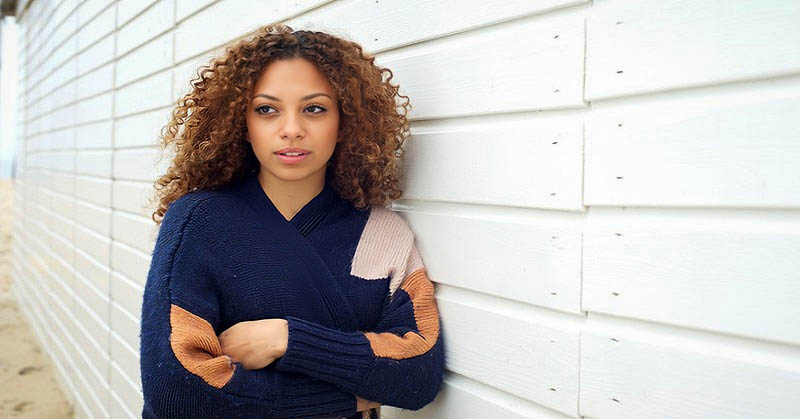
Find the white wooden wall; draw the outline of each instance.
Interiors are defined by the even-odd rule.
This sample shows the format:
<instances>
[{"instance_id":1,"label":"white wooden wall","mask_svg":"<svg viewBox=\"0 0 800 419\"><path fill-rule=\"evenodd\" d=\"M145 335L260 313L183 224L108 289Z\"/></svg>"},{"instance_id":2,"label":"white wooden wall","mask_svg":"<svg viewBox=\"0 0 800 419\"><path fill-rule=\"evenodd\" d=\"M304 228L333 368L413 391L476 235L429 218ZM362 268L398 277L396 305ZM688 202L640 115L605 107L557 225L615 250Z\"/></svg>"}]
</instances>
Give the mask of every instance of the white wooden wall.
<instances>
[{"instance_id":1,"label":"white wooden wall","mask_svg":"<svg viewBox=\"0 0 800 419\"><path fill-rule=\"evenodd\" d=\"M195 70L224 44L259 26L273 21L347 36L375 54L412 102L412 135L407 144L405 197L391 206L410 222L436 291L447 347L447 377L440 396L418 413L383 407L385 417L462 418L785 418L800 417L800 115L800 9L798 1L580 0L362 0L263 2L238 0L78 1L21 0L18 170L13 268L15 291L39 339L56 364L63 387L82 417L139 417L141 404L138 357L138 322L143 287L157 230L145 205L154 177L166 167L166 158L157 164L156 136Z\"/></svg>"}]
</instances>

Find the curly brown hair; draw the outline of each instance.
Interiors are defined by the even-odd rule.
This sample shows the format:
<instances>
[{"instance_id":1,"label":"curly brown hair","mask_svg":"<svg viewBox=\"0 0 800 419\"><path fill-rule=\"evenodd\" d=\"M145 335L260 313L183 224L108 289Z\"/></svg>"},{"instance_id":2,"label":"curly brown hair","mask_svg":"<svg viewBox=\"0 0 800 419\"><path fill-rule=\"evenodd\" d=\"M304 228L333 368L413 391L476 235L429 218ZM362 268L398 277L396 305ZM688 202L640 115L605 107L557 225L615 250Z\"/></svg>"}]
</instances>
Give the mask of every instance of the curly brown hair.
<instances>
[{"instance_id":1,"label":"curly brown hair","mask_svg":"<svg viewBox=\"0 0 800 419\"><path fill-rule=\"evenodd\" d=\"M159 225L171 203L183 195L197 189L218 189L259 171L260 165L247 138L246 113L254 85L264 68L278 60L303 58L317 65L336 92L340 117L337 145L327 167L326 176L341 197L352 202L356 208L363 209L375 204L385 205L403 194L399 188L401 148L409 132L409 124L406 116L411 107L407 96L399 95L399 86L391 84L393 73L387 68L375 66L374 57L364 52L360 44L322 32L300 30L296 31L284 24L270 24L262 27L243 39L224 48L224 52L209 64L201 66L190 83L192 90L177 101L169 122L161 129L160 142L163 151L174 144L174 156L168 170L153 183L156 192L151 201L158 199L160 204L150 217ZM399 105L395 97L406 98Z\"/></svg>"}]
</instances>

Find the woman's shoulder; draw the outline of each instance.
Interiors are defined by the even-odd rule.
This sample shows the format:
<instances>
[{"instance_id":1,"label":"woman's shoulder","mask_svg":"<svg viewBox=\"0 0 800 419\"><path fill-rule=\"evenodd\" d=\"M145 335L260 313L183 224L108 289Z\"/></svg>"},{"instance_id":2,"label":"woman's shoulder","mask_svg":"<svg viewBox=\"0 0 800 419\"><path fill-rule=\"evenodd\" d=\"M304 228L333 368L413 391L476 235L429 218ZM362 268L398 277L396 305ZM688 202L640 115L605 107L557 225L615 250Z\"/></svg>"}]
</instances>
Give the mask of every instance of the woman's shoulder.
<instances>
[{"instance_id":1,"label":"woman's shoulder","mask_svg":"<svg viewBox=\"0 0 800 419\"><path fill-rule=\"evenodd\" d=\"M413 250L415 237L407 221L397 212L383 206L373 205L370 210L369 217L357 245L351 268L351 274L363 278L371 279L393 277L405 271L409 256Z\"/></svg>"},{"instance_id":2,"label":"woman's shoulder","mask_svg":"<svg viewBox=\"0 0 800 419\"><path fill-rule=\"evenodd\" d=\"M413 232L407 220L396 211L390 209L384 206L378 205L371 205L369 215L365 229L369 229L371 234L377 234L381 236L386 236L400 238L413 239Z\"/></svg>"},{"instance_id":3,"label":"woman's shoulder","mask_svg":"<svg viewBox=\"0 0 800 419\"><path fill-rule=\"evenodd\" d=\"M199 189L187 193L174 200L168 207L163 220L162 224L175 225L179 224L185 226L191 222L193 224L208 224L223 221L226 214L230 212L231 206L237 203L236 198L225 191Z\"/></svg>"},{"instance_id":4,"label":"woman's shoulder","mask_svg":"<svg viewBox=\"0 0 800 419\"><path fill-rule=\"evenodd\" d=\"M177 215L183 215L187 216L191 213L197 211L198 208L207 208L215 203L215 201L225 200L227 197L218 191L206 190L199 190L199 189L187 193L177 198L169 205L165 214L165 217L170 214Z\"/></svg>"}]
</instances>

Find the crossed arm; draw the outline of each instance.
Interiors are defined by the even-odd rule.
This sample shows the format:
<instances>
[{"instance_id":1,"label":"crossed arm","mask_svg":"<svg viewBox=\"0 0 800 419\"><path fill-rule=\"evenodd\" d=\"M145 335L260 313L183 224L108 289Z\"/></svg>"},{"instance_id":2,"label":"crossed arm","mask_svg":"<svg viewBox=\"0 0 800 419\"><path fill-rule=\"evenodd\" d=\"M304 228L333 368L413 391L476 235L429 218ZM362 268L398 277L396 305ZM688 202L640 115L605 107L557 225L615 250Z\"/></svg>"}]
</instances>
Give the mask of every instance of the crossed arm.
<instances>
[{"instance_id":1,"label":"crossed arm","mask_svg":"<svg viewBox=\"0 0 800 419\"><path fill-rule=\"evenodd\" d=\"M227 329L218 336L222 353L230 357L233 362L237 362L247 369L259 369L264 368L285 354L288 343L288 321L280 318L273 318L260 320L240 322ZM362 411L380 407L380 403L364 399L356 395L357 405L356 411Z\"/></svg>"},{"instance_id":2,"label":"crossed arm","mask_svg":"<svg viewBox=\"0 0 800 419\"><path fill-rule=\"evenodd\" d=\"M393 295L385 300L380 321L374 332L344 332L291 316L286 319L268 319L238 323L222 333L220 337L223 352L247 368L257 369L273 363L278 371L297 372L322 380L364 397L357 397L361 404L378 406L385 404L416 410L431 402L441 386L444 364L443 345L433 287L422 267L407 275Z\"/></svg>"}]
</instances>

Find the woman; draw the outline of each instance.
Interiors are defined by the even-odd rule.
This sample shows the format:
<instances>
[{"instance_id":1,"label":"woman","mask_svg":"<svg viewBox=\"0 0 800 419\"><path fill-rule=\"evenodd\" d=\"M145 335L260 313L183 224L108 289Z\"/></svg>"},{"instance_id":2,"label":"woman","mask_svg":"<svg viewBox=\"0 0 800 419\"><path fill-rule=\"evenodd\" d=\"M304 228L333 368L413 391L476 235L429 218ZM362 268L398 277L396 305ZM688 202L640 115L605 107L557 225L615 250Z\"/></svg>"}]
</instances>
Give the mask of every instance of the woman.
<instances>
[{"instance_id":1,"label":"woman","mask_svg":"<svg viewBox=\"0 0 800 419\"><path fill-rule=\"evenodd\" d=\"M378 418L381 404L416 410L433 401L441 386L444 367L444 348L433 284L428 278L412 232L405 220L383 205L398 196L398 160L407 127L408 100L390 83L391 71L377 66L358 44L318 32L294 31L286 25L271 25L226 50L224 55L202 70L192 82L192 91L180 100L162 134L163 147L176 146L171 166L157 182L160 201L152 219L161 224L146 283L141 320L141 373L145 418L253 417L258 418L323 417ZM398 114L395 97L404 97L403 112Z\"/></svg>"}]
</instances>

